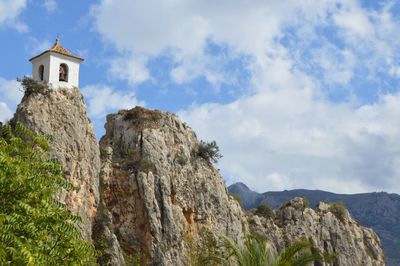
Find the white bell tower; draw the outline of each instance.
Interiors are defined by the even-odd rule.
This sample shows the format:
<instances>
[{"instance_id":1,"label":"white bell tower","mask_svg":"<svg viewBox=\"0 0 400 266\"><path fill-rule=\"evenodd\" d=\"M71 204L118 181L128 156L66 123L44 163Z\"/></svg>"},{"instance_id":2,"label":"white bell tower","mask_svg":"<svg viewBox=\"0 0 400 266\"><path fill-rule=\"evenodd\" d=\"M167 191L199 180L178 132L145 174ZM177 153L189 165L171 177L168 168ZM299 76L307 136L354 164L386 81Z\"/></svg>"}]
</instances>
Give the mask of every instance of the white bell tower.
<instances>
[{"instance_id":1,"label":"white bell tower","mask_svg":"<svg viewBox=\"0 0 400 266\"><path fill-rule=\"evenodd\" d=\"M48 84L50 88L66 88L79 87L79 73L80 63L85 59L74 55L64 48L62 46L58 38L53 46L53 47L32 58L29 60L32 64L32 77L34 80Z\"/></svg>"}]
</instances>

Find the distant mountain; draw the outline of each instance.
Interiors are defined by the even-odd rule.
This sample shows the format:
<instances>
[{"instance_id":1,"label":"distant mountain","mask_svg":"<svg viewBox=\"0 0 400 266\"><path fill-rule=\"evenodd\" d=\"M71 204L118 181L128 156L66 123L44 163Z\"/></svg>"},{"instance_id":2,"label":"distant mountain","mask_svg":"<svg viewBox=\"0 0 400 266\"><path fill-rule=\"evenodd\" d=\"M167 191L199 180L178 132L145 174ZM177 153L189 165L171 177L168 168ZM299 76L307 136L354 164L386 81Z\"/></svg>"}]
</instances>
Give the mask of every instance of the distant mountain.
<instances>
[{"instance_id":1,"label":"distant mountain","mask_svg":"<svg viewBox=\"0 0 400 266\"><path fill-rule=\"evenodd\" d=\"M324 191L299 189L287 191L258 193L251 190L243 183L236 183L228 187L230 192L239 195L242 199L244 208L248 210L256 207L261 204L266 204L271 207L275 208L292 198L297 197L303 197L308 199L311 207L315 207L320 201L329 202L335 202L342 201L348 209L353 217L363 225L371 228L380 236L385 253L387 265L396 266L400 265L400 195L396 194L391 194L384 192L374 193L349 194L337 194Z\"/></svg>"}]
</instances>

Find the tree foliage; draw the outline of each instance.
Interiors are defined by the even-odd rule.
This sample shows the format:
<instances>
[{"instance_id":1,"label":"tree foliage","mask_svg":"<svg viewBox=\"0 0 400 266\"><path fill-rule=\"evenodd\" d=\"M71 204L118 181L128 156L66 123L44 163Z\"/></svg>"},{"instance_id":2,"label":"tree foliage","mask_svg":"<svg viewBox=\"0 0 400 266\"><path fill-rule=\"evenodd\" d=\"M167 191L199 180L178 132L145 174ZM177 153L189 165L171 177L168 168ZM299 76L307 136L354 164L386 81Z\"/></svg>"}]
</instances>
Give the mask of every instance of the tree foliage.
<instances>
[{"instance_id":1,"label":"tree foliage","mask_svg":"<svg viewBox=\"0 0 400 266\"><path fill-rule=\"evenodd\" d=\"M231 239L224 236L222 246L227 250L227 255L219 257L210 257L209 260L217 261L222 265L253 266L305 266L317 261L324 261L323 257L317 254L313 254L311 251L311 245L309 241L301 240L293 243L287 247L275 256L273 256L270 243L266 240L259 237L248 236L242 246L237 244Z\"/></svg>"},{"instance_id":2,"label":"tree foliage","mask_svg":"<svg viewBox=\"0 0 400 266\"><path fill-rule=\"evenodd\" d=\"M213 163L217 163L220 158L222 158L222 154L219 152L219 148L216 142L217 141L206 142L202 140L201 140L198 146L197 150L197 154L200 158L201 157L210 163L213 162Z\"/></svg>"},{"instance_id":3,"label":"tree foliage","mask_svg":"<svg viewBox=\"0 0 400 266\"><path fill-rule=\"evenodd\" d=\"M0 265L88 265L95 253L93 246L89 243L85 242L76 226L80 221L80 217L71 214L67 211L66 206L55 199L55 195L63 189L72 190L73 186L63 179L61 164L57 160L48 158L49 145L46 138L37 135L18 123L13 128L9 125L4 125L0 133Z\"/></svg>"}]
</instances>

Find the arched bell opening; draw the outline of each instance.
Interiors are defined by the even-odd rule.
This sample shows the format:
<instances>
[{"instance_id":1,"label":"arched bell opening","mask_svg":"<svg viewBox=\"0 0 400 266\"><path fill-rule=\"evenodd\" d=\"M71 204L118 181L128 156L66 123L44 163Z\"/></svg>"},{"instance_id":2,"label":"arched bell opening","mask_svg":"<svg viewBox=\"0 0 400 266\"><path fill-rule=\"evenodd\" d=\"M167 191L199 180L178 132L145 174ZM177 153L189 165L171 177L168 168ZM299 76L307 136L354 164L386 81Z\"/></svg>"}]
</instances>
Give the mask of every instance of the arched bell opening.
<instances>
[{"instance_id":1,"label":"arched bell opening","mask_svg":"<svg viewBox=\"0 0 400 266\"><path fill-rule=\"evenodd\" d=\"M44 67L45 66L41 65L39 67L38 73L39 71L38 75L39 73L39 80L42 81L44 80Z\"/></svg>"},{"instance_id":2,"label":"arched bell opening","mask_svg":"<svg viewBox=\"0 0 400 266\"><path fill-rule=\"evenodd\" d=\"M69 82L68 81L68 66L66 64L62 63L61 65L60 63L59 72L59 81Z\"/></svg>"}]
</instances>

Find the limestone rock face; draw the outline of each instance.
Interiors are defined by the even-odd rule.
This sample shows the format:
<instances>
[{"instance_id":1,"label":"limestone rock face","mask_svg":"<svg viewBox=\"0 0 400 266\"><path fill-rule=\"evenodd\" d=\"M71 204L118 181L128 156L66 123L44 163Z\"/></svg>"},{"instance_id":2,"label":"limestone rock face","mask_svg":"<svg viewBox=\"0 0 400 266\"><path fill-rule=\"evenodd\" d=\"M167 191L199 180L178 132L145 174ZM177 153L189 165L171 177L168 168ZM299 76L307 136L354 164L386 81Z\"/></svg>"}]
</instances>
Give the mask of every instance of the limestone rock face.
<instances>
[{"instance_id":1,"label":"limestone rock face","mask_svg":"<svg viewBox=\"0 0 400 266\"><path fill-rule=\"evenodd\" d=\"M305 202L302 198L294 198L275 210L275 218L261 218L255 215L249 218L249 221L252 231L265 235L273 242L277 250L282 250L287 244L299 239L309 239L312 243L315 251L321 254L325 253L336 253L336 260L329 265L385 265L384 261L384 257L379 238L373 231L358 224L350 215L346 209L342 209L342 212L336 211L328 204L321 202L315 210L308 208Z\"/></svg>"},{"instance_id":2,"label":"limestone rock face","mask_svg":"<svg viewBox=\"0 0 400 266\"><path fill-rule=\"evenodd\" d=\"M102 194L106 208L110 211L112 219L111 231L115 233L124 252L126 262L139 258L145 263L155 265L193 265L199 257L206 254L207 248L213 244L219 235L227 235L234 239L241 239L247 231L247 223L239 204L228 193L223 179L216 169L208 162L194 153L199 143L194 132L171 113L152 111L137 107L128 111L122 111L107 117L106 132L100 143L103 161L103 169L101 177Z\"/></svg>"},{"instance_id":3,"label":"limestone rock face","mask_svg":"<svg viewBox=\"0 0 400 266\"><path fill-rule=\"evenodd\" d=\"M86 107L79 89L74 88L72 89L66 89L48 90L45 94L37 93L31 94L24 97L18 107L15 115L12 121L18 121L22 123L30 129L41 134L50 134L52 137L50 144L52 148L52 155L60 160L64 167L64 174L66 179L80 189L60 195L60 199L65 202L72 213L79 215L83 221L80 228L84 236L87 240L91 240L91 226L96 214L97 205L99 201L98 176L100 169L100 158L99 147L93 130L93 126L87 116Z\"/></svg>"},{"instance_id":4,"label":"limestone rock face","mask_svg":"<svg viewBox=\"0 0 400 266\"><path fill-rule=\"evenodd\" d=\"M97 249L105 251L99 261L100 265L131 265L140 262L144 265L197 265L198 259L210 255L219 236L225 235L239 242L251 231L264 235L273 243L275 250L281 250L289 243L304 237L312 241L316 252L335 252L338 260L330 265L385 265L379 239L373 231L361 226L351 218L347 211L338 218L329 206L321 203L315 211L306 207L302 198L295 198L275 211L275 218L268 219L244 213L236 200L229 195L222 177L209 161L196 153L199 143L194 131L169 112L151 111L138 107L107 116L106 133L98 145L80 92L77 88L51 90L43 94L35 93L24 97L12 121L20 121L32 130L41 134L51 134L52 156L58 158L64 166L65 178L77 186L80 190L61 194L60 198L72 212L82 217L81 231L87 240L93 240Z\"/></svg>"}]
</instances>

